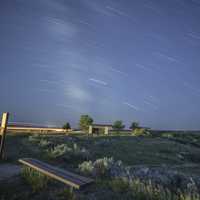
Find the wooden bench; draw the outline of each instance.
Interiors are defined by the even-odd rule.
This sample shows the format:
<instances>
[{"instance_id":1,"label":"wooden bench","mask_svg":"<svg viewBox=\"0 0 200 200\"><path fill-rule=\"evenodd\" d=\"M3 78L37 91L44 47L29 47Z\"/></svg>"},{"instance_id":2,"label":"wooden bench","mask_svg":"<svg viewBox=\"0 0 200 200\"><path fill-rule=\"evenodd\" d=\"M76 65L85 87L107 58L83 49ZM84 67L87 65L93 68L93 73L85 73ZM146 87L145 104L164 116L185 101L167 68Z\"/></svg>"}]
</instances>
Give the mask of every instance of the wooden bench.
<instances>
[{"instance_id":1,"label":"wooden bench","mask_svg":"<svg viewBox=\"0 0 200 200\"><path fill-rule=\"evenodd\" d=\"M52 178L76 189L80 189L85 186L94 182L92 179L80 176L71 172L53 166L38 160L30 158L25 158L23 159L19 159L19 162L44 174Z\"/></svg>"}]
</instances>

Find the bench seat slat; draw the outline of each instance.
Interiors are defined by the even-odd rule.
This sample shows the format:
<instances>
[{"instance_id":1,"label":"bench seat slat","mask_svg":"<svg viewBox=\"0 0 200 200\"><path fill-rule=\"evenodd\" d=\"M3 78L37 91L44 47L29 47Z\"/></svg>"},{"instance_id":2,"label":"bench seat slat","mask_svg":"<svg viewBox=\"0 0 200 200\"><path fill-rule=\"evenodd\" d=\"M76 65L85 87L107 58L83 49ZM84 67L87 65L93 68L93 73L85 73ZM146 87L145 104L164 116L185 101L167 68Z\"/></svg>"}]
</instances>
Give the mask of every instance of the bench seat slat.
<instances>
[{"instance_id":1,"label":"bench seat slat","mask_svg":"<svg viewBox=\"0 0 200 200\"><path fill-rule=\"evenodd\" d=\"M76 178L76 179L81 181L85 183L88 183L86 182L91 183L89 182L94 181L92 179L81 176L65 170L63 169L58 168L50 165L46 163L42 162L38 160L31 159L32 162L35 163L33 162L37 163L37 164L53 170L58 171L56 172L64 175L62 176L66 176L67 175L69 177Z\"/></svg>"},{"instance_id":2,"label":"bench seat slat","mask_svg":"<svg viewBox=\"0 0 200 200\"><path fill-rule=\"evenodd\" d=\"M70 176L67 172L67 171L62 170L64 171L62 171L59 169L55 167L49 165L45 163L43 163L39 161L35 160L34 162L32 159L31 163L51 173L56 173L57 176L61 176L60 177L69 179L77 183L78 184L84 184L85 182L81 180L76 178L76 177L71 174Z\"/></svg>"},{"instance_id":3,"label":"bench seat slat","mask_svg":"<svg viewBox=\"0 0 200 200\"><path fill-rule=\"evenodd\" d=\"M35 159L29 158L25 158L23 159L19 159L19 162L40 172L50 177L60 181L77 189L79 189L84 186L93 182L93 180L92 179L83 177L73 173L66 170L61 169L50 165Z\"/></svg>"}]
</instances>

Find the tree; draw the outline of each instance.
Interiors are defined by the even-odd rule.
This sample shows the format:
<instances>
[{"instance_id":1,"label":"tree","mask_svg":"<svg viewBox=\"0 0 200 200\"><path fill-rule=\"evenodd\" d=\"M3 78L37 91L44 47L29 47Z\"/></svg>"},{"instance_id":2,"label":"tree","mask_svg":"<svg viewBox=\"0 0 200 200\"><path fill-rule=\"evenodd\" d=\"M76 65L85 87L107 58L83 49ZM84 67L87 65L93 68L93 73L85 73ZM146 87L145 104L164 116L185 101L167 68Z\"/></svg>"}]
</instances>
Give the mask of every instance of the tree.
<instances>
[{"instance_id":1,"label":"tree","mask_svg":"<svg viewBox=\"0 0 200 200\"><path fill-rule=\"evenodd\" d=\"M131 130L136 130L134 129L139 128L139 123L137 122L132 122L131 126L130 127Z\"/></svg>"},{"instance_id":2,"label":"tree","mask_svg":"<svg viewBox=\"0 0 200 200\"><path fill-rule=\"evenodd\" d=\"M81 115L79 125L81 129L81 130L86 131L88 131L89 127L93 122L93 119L88 115Z\"/></svg>"},{"instance_id":3,"label":"tree","mask_svg":"<svg viewBox=\"0 0 200 200\"><path fill-rule=\"evenodd\" d=\"M68 122L66 122L63 126L64 131L65 130L67 130L71 129L70 123Z\"/></svg>"},{"instance_id":4,"label":"tree","mask_svg":"<svg viewBox=\"0 0 200 200\"><path fill-rule=\"evenodd\" d=\"M123 125L123 121L119 120L118 120L114 122L113 127L113 128L119 132L119 131L124 129L125 127L125 125Z\"/></svg>"}]
</instances>

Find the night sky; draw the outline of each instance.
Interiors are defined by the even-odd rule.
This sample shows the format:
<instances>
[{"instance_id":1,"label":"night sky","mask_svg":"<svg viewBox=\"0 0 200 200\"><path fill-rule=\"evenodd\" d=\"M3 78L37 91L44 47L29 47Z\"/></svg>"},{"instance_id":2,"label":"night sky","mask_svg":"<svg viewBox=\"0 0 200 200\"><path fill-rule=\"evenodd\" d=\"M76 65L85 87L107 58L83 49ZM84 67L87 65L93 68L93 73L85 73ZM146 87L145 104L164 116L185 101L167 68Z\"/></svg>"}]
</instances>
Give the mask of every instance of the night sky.
<instances>
[{"instance_id":1,"label":"night sky","mask_svg":"<svg viewBox=\"0 0 200 200\"><path fill-rule=\"evenodd\" d=\"M52 0L0 0L0 112L7 111L11 113L11 121L46 125L59 126L68 121L76 127L81 114L88 114L92 116L96 123L110 123L121 118L127 126L133 121L139 121L142 125L158 129L200 129L200 0L194 0Z\"/></svg>"}]
</instances>

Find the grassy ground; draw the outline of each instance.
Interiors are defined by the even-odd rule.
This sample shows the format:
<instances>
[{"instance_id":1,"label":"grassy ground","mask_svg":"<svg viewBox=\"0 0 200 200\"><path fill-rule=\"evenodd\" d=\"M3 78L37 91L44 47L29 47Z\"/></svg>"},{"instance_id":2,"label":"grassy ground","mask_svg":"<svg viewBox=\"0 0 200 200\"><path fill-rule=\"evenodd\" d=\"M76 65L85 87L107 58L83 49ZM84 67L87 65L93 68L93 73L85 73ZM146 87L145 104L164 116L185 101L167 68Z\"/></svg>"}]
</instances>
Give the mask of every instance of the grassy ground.
<instances>
[{"instance_id":1,"label":"grassy ground","mask_svg":"<svg viewBox=\"0 0 200 200\"><path fill-rule=\"evenodd\" d=\"M73 156L61 158L49 158L46 150L47 148L40 146L36 143L30 141L29 136L25 135L8 135L6 139L6 160L3 162L10 163L15 163L16 165L18 159L24 157L31 157L46 161L60 167L73 170L76 170L81 163L85 160L90 160L94 161L99 158L108 157L112 157L116 160L121 160L125 165L134 166L132 165L151 166L158 167L162 165L166 165L173 169L192 175L199 175L200 171L199 167L200 161L200 136L196 135L187 135L173 134L163 134L155 136L142 137L124 136L103 136L89 137L80 135L60 136L45 136L45 138L41 138L41 140L47 140L54 144L54 145L63 144L71 145L75 143L79 148L83 148L89 151L88 157ZM7 199L21 199L20 195L15 197L16 193L21 193L24 189L28 199L42 199L43 195L48 194L50 189L52 192L52 187L57 191L54 193L59 193L60 186L54 185L40 192L40 195L31 193L30 187L25 184L23 179L18 177L17 179L0 186L0 197ZM92 186L89 190L93 191L97 189L97 186ZM105 186L101 183L99 187L102 188ZM5 191L11 191L8 196ZM85 190L81 195L88 192Z\"/></svg>"}]
</instances>

